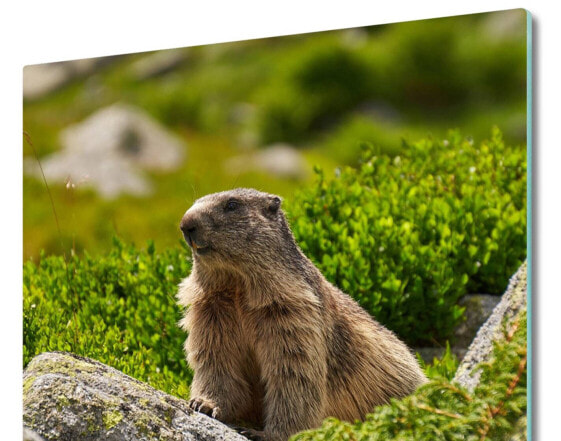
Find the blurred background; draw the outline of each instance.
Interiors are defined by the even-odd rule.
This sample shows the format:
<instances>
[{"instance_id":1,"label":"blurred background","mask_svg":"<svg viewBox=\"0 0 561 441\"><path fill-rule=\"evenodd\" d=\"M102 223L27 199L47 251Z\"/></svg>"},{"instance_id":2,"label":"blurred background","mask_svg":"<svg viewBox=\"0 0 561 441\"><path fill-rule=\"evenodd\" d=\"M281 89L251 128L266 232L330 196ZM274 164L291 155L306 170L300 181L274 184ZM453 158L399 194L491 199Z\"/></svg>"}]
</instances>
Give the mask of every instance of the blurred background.
<instances>
[{"instance_id":1,"label":"blurred background","mask_svg":"<svg viewBox=\"0 0 561 441\"><path fill-rule=\"evenodd\" d=\"M453 127L478 142L489 137L493 124L502 129L506 143L526 147L526 14L523 9L481 14L169 50L29 66L24 69L23 153L24 259L37 259L41 250L58 255L71 249L96 254L109 248L113 235L140 245L152 238L159 250L180 243L179 220L193 200L208 193L243 186L275 193L288 199L314 179L313 167L318 164L330 174L338 167L357 164L363 143L370 143L389 155L397 155L404 144L425 137L443 138Z\"/></svg>"}]
</instances>

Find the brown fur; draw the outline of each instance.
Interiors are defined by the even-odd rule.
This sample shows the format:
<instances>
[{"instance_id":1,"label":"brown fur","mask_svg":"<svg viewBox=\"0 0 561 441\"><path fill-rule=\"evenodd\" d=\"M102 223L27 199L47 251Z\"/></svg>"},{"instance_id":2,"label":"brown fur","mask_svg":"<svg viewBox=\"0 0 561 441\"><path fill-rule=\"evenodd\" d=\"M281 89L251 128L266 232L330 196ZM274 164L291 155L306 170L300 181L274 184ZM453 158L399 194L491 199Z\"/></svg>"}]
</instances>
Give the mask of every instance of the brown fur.
<instances>
[{"instance_id":1,"label":"brown fur","mask_svg":"<svg viewBox=\"0 0 561 441\"><path fill-rule=\"evenodd\" d=\"M189 363L194 370L190 406L227 423L248 423L262 430L245 432L255 438L283 441L296 432L318 426L325 417L332 416L349 421L361 419L377 405L387 403L391 397L402 397L411 393L426 380L415 359L405 345L391 332L375 321L351 298L329 283L296 244L276 196L247 189L238 189L202 197L184 215L181 226L186 239L193 249L193 267L190 276L181 283L177 299L188 310L180 325L189 333L185 346Z\"/></svg>"}]
</instances>

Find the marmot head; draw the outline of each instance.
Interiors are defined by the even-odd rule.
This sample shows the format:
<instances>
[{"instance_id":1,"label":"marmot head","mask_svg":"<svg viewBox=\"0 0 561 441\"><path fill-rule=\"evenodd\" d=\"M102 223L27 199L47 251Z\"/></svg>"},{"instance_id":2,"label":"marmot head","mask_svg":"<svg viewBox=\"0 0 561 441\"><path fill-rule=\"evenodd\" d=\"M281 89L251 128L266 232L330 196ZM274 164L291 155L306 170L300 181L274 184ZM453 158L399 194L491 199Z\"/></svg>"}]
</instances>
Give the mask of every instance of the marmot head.
<instances>
[{"instance_id":1,"label":"marmot head","mask_svg":"<svg viewBox=\"0 0 561 441\"><path fill-rule=\"evenodd\" d=\"M218 262L231 264L242 263L265 263L274 259L278 252L295 243L281 208L281 197L251 189L235 189L208 195L198 199L184 215L180 223L180 228L186 241L192 249L195 262L214 264Z\"/></svg>"}]
</instances>

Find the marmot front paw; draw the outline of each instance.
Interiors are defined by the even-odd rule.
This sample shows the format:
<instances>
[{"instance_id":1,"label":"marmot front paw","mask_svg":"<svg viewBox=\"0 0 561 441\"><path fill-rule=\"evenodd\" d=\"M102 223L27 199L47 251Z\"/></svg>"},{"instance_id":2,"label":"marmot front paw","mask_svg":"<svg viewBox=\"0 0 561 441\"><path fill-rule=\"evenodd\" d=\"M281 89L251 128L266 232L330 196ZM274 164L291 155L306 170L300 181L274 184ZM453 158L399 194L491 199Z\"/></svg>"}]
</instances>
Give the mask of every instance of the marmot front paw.
<instances>
[{"instance_id":1,"label":"marmot front paw","mask_svg":"<svg viewBox=\"0 0 561 441\"><path fill-rule=\"evenodd\" d=\"M202 398L193 398L188 401L188 406L193 410L207 415L211 417L216 419L220 419L221 410L213 401Z\"/></svg>"},{"instance_id":2,"label":"marmot front paw","mask_svg":"<svg viewBox=\"0 0 561 441\"><path fill-rule=\"evenodd\" d=\"M247 438L252 441L268 441L268 437L265 434L265 432L249 428L238 427L234 427L235 430L239 433Z\"/></svg>"}]
</instances>

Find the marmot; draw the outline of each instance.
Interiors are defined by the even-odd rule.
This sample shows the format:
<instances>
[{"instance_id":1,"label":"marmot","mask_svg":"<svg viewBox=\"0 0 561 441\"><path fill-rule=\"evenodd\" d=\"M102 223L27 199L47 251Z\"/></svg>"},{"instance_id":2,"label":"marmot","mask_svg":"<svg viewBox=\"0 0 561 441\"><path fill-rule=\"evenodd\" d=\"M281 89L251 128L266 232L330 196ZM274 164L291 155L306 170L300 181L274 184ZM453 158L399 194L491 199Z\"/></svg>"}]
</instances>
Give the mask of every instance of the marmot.
<instances>
[{"instance_id":1,"label":"marmot","mask_svg":"<svg viewBox=\"0 0 561 441\"><path fill-rule=\"evenodd\" d=\"M227 424L249 424L255 428L241 432L253 439L285 441L294 433L319 426L324 418L332 416L349 421L361 419L377 405L385 404L393 397L402 397L411 393L426 380L415 358L404 344L390 331L377 322L352 299L328 282L297 245L280 205L282 200L277 196L250 189L237 189L205 196L197 200L181 219L180 227L193 252L192 272L179 286L178 301L188 309L180 324L188 333L185 347L188 362L194 371L189 404L194 410L210 415Z\"/></svg>"}]
</instances>

